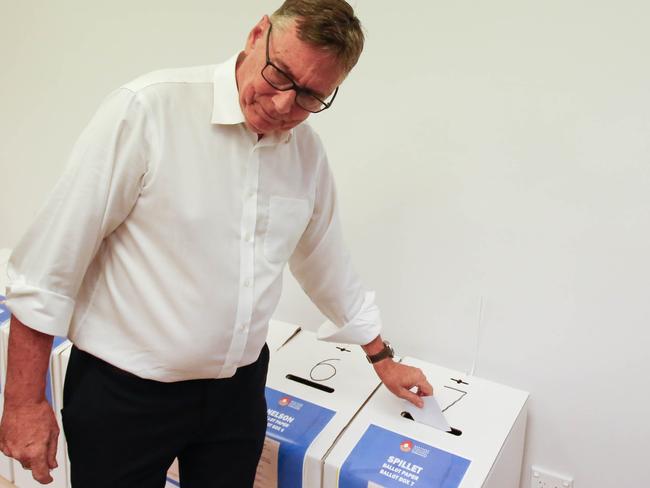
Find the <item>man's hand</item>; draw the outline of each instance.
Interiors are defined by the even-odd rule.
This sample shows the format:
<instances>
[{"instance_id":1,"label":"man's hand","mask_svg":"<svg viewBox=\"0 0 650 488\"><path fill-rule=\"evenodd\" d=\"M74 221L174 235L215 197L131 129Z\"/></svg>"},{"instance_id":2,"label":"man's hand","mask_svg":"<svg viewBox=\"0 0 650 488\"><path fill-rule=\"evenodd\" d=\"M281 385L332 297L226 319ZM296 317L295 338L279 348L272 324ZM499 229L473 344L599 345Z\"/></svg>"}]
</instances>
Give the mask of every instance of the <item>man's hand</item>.
<instances>
[{"instance_id":1,"label":"man's hand","mask_svg":"<svg viewBox=\"0 0 650 488\"><path fill-rule=\"evenodd\" d=\"M57 467L56 454L59 430L54 413L47 401L45 395L46 377L53 337L30 328L12 316L9 337L4 412L0 426L0 450L7 455L19 461L25 469L31 469L33 478L44 484L54 481L48 471Z\"/></svg>"},{"instance_id":2,"label":"man's hand","mask_svg":"<svg viewBox=\"0 0 650 488\"><path fill-rule=\"evenodd\" d=\"M26 469L31 469L33 478L42 484L51 483L53 479L50 474L50 470L57 467L56 456L59 429L52 409L46 401L32 404L13 405L9 402L5 402L4 412L0 426L0 449L4 454L17 460Z\"/></svg>"},{"instance_id":3,"label":"man's hand","mask_svg":"<svg viewBox=\"0 0 650 488\"><path fill-rule=\"evenodd\" d=\"M417 368L399 363L388 358L378 362L373 365L376 372L383 383L391 392L400 398L406 399L418 407L422 407L424 403L420 397L425 396L429 396L433 394L433 387L427 380L423 372ZM410 391L413 387L417 388L416 393Z\"/></svg>"},{"instance_id":4,"label":"man's hand","mask_svg":"<svg viewBox=\"0 0 650 488\"><path fill-rule=\"evenodd\" d=\"M433 387L427 380L424 374L420 369L399 363L395 362L392 358L385 358L373 364L374 369L385 386L394 394L400 398L408 400L419 408L423 408L424 402L420 397L425 396L431 396L433 393ZM384 342L379 334L377 337L367 344L361 346L367 355L375 355L384 349ZM417 388L415 393L409 390L415 387Z\"/></svg>"}]
</instances>

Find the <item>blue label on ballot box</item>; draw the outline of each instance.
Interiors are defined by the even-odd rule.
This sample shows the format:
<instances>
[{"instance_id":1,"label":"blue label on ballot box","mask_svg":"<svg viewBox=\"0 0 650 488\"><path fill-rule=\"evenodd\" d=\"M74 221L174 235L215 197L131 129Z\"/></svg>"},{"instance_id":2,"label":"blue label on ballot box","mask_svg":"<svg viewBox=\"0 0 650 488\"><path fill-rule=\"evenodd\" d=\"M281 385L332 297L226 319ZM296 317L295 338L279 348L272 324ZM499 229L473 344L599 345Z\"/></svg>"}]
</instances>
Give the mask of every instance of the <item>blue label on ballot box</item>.
<instances>
[{"instance_id":1,"label":"blue label on ballot box","mask_svg":"<svg viewBox=\"0 0 650 488\"><path fill-rule=\"evenodd\" d=\"M0 296L0 324L4 323L5 321L9 319L11 315L9 310L4 303L3 303L6 298L5 296L1 295Z\"/></svg>"},{"instance_id":2,"label":"blue label on ballot box","mask_svg":"<svg viewBox=\"0 0 650 488\"><path fill-rule=\"evenodd\" d=\"M267 437L279 441L277 486L284 487L302 487L302 480L303 464L306 452L313 441L335 415L334 411L267 387L265 391L267 406Z\"/></svg>"},{"instance_id":3,"label":"blue label on ballot box","mask_svg":"<svg viewBox=\"0 0 650 488\"><path fill-rule=\"evenodd\" d=\"M469 460L425 444L402 435L371 424L363 435L341 467L339 474L339 488L365 488L369 487L386 488L400 487L457 488L470 464Z\"/></svg>"},{"instance_id":4,"label":"blue label on ballot box","mask_svg":"<svg viewBox=\"0 0 650 488\"><path fill-rule=\"evenodd\" d=\"M7 319L8 321L11 315L9 310L3 303L6 297L2 295L0 295L0 324L3 324ZM4 392L3 391L2 385L0 383L0 393Z\"/></svg>"}]
</instances>

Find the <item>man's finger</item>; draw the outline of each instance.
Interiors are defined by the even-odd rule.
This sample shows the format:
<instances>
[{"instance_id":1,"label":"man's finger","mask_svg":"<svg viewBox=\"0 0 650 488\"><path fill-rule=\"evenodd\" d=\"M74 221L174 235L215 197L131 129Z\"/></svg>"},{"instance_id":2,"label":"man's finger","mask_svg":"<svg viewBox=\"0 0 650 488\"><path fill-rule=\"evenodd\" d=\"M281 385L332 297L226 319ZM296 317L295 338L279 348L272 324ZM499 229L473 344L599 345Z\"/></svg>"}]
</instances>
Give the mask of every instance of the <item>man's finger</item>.
<instances>
[{"instance_id":1,"label":"man's finger","mask_svg":"<svg viewBox=\"0 0 650 488\"><path fill-rule=\"evenodd\" d=\"M0 446L0 450L5 456L9 457L13 457L11 449L5 444L2 444L1 448Z\"/></svg>"},{"instance_id":2,"label":"man's finger","mask_svg":"<svg viewBox=\"0 0 650 488\"><path fill-rule=\"evenodd\" d=\"M423 400L416 394L406 389L402 389L399 395L398 396L412 403L417 406L417 407L422 408L424 404Z\"/></svg>"},{"instance_id":3,"label":"man's finger","mask_svg":"<svg viewBox=\"0 0 650 488\"><path fill-rule=\"evenodd\" d=\"M420 396L429 396L433 394L433 389L432 385L428 382L426 377L424 373L418 368L412 368L408 380L409 380L408 389L413 389L415 386L417 389L417 394Z\"/></svg>"},{"instance_id":4,"label":"man's finger","mask_svg":"<svg viewBox=\"0 0 650 488\"><path fill-rule=\"evenodd\" d=\"M433 394L434 393L428 394L424 391L418 387L416 391L416 394L421 397L432 396Z\"/></svg>"},{"instance_id":5,"label":"man's finger","mask_svg":"<svg viewBox=\"0 0 650 488\"><path fill-rule=\"evenodd\" d=\"M45 456L43 456L33 461L31 468L33 478L40 483L45 484L49 483L53 481L53 479L50 474L50 470L45 459Z\"/></svg>"},{"instance_id":6,"label":"man's finger","mask_svg":"<svg viewBox=\"0 0 650 488\"><path fill-rule=\"evenodd\" d=\"M417 384L418 392L419 396L429 396L433 395L433 387L424 377L423 381Z\"/></svg>"},{"instance_id":7,"label":"man's finger","mask_svg":"<svg viewBox=\"0 0 650 488\"><path fill-rule=\"evenodd\" d=\"M58 464L56 460L57 447L58 443L58 432L53 432L50 436L49 442L47 448L47 457L48 465L50 469L54 469L58 467Z\"/></svg>"}]
</instances>

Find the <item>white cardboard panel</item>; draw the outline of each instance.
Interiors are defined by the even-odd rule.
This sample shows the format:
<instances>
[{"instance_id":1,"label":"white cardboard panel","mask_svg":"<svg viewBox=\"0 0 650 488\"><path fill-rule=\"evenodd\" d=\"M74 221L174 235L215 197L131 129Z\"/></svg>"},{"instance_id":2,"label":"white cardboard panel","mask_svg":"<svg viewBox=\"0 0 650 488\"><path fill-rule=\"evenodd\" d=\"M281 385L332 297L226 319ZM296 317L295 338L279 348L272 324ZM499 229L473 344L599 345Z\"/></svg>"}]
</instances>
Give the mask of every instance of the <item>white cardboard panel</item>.
<instances>
[{"instance_id":1,"label":"white cardboard panel","mask_svg":"<svg viewBox=\"0 0 650 488\"><path fill-rule=\"evenodd\" d=\"M276 320L269 320L269 327L266 342L271 353L273 353L279 349L288 341L301 331L301 327L298 325Z\"/></svg>"},{"instance_id":2,"label":"white cardboard panel","mask_svg":"<svg viewBox=\"0 0 650 488\"><path fill-rule=\"evenodd\" d=\"M56 410L57 420L61 428L57 456L60 466L62 459L66 475L66 487L71 487L70 476L70 465L67 453L67 445L62 427L61 411L63 404L63 392L64 382L72 344L70 341L66 341L53 351L51 364L53 381L52 390L54 401L57 406Z\"/></svg>"}]
</instances>

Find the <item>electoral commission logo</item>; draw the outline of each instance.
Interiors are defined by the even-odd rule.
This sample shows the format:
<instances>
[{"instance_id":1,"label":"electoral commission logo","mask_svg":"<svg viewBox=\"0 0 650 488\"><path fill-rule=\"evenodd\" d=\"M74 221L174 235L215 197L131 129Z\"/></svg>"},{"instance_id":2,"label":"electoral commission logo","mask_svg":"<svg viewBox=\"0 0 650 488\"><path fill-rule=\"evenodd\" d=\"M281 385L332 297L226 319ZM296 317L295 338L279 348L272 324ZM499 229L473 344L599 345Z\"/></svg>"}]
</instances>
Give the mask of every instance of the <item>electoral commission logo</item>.
<instances>
[{"instance_id":1,"label":"electoral commission logo","mask_svg":"<svg viewBox=\"0 0 650 488\"><path fill-rule=\"evenodd\" d=\"M281 398L280 398L278 402L279 406L291 408L295 410L300 410L303 406L303 404L294 400L290 397L289 396L285 396Z\"/></svg>"},{"instance_id":2,"label":"electoral commission logo","mask_svg":"<svg viewBox=\"0 0 650 488\"><path fill-rule=\"evenodd\" d=\"M412 453L421 457L427 458L429 454L429 449L416 445L413 441L409 440L404 440L400 443L399 447L402 452L408 453Z\"/></svg>"},{"instance_id":3,"label":"electoral commission logo","mask_svg":"<svg viewBox=\"0 0 650 488\"><path fill-rule=\"evenodd\" d=\"M408 440L405 440L401 442L400 446L400 450L403 452L410 452L412 451L413 445L412 441Z\"/></svg>"}]
</instances>

